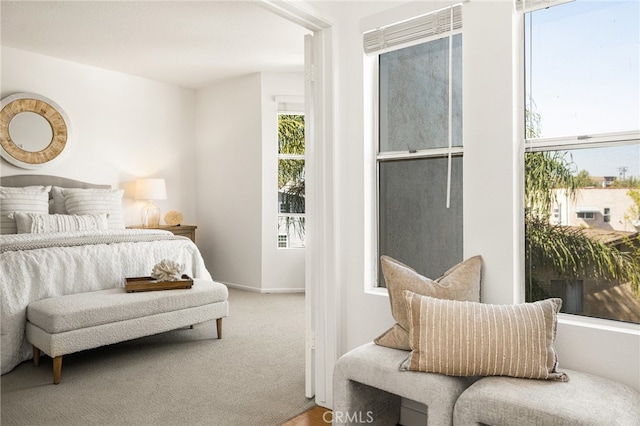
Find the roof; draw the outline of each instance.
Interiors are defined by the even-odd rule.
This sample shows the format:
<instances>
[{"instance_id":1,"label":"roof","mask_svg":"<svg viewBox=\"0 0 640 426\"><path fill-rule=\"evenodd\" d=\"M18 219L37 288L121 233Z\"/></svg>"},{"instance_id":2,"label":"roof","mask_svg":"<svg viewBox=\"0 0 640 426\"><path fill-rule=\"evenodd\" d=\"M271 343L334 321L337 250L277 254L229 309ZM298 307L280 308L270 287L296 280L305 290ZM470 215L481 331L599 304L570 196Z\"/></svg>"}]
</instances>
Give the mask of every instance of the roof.
<instances>
[{"instance_id":1,"label":"roof","mask_svg":"<svg viewBox=\"0 0 640 426\"><path fill-rule=\"evenodd\" d=\"M637 232L621 231L604 229L582 228L582 233L588 237L606 244L617 244L622 243L624 239L639 239L639 233Z\"/></svg>"}]
</instances>

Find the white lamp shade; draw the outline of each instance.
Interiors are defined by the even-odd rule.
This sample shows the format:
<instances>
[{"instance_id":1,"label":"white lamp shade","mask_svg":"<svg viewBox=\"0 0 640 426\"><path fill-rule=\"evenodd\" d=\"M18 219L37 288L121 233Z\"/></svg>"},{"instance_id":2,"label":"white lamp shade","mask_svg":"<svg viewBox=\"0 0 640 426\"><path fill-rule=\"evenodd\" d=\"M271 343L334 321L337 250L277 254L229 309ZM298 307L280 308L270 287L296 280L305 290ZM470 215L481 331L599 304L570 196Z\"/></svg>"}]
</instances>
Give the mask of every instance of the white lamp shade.
<instances>
[{"instance_id":1,"label":"white lamp shade","mask_svg":"<svg viewBox=\"0 0 640 426\"><path fill-rule=\"evenodd\" d=\"M136 190L135 197L136 199L153 200L163 200L167 198L166 194L165 179L138 179L136 183Z\"/></svg>"}]
</instances>

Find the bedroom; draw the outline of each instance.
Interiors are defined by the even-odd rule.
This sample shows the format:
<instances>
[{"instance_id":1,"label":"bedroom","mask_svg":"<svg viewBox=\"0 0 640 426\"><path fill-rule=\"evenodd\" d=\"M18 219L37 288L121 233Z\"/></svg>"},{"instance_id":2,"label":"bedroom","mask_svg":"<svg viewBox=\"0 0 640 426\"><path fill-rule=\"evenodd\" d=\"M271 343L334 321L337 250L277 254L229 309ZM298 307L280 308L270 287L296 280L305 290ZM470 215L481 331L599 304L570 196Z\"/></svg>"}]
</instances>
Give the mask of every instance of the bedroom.
<instances>
[{"instance_id":1,"label":"bedroom","mask_svg":"<svg viewBox=\"0 0 640 426\"><path fill-rule=\"evenodd\" d=\"M218 193L216 167L224 167L223 156L232 155L239 161L260 161L247 156L247 151L229 153L224 146L207 147L194 132L193 118L231 112L231 105L248 114L241 104L257 95L244 90L260 86L256 78L240 79L233 84L209 88L196 96L192 91L140 78L39 56L3 46L3 94L19 90L44 93L64 106L82 126L78 128L80 140L90 139L92 146L77 143L65 162L46 172L50 174L82 178L116 186L142 175L150 176L162 172L172 198L162 206L165 210L178 205L187 218L198 222L198 230L215 238L203 241L202 250L211 260L211 270L220 270L216 259L224 253L252 268L241 268L237 281L258 282L260 278L259 253L232 245L217 248L218 224L211 223L208 230L204 218L226 206L225 226L233 216L231 200L237 199L248 210L260 210L261 188L252 186L246 193ZM323 343L329 370L335 356L374 337L392 321L386 298L364 291L365 230L362 225L362 214L366 200L360 188L364 187L363 148L359 142L365 138L364 120L361 33L363 24L373 28L381 22L402 18L425 9L429 2L417 2L411 12L393 2L329 4L318 2L315 6L329 17L335 28L334 60L335 109L334 113L335 163L327 172L338 180L351 182L350 187L334 188L328 176L324 186L329 192L335 223L326 223L335 239L330 241L332 256L323 260L332 274L324 291L328 298L343 300L341 305L317 306L329 321L326 330L333 338ZM503 82L512 80L511 70L487 62L485 58L470 57L465 63L477 71L472 78L484 88L477 93L478 98L495 97L498 108L483 112L482 119L470 124L481 137L496 141L482 149L502 154L486 161L483 150L468 150L464 156L478 158L481 165L469 175L469 186L478 190L465 202L470 210L475 202L477 212L484 212L483 182L512 182L515 167L496 167L496 164L511 164L513 153L498 142L510 137L514 124L505 118L513 111L512 92L504 93ZM510 283L520 274L513 253L518 240L516 203L508 190L494 201L496 215L480 214L465 227L474 230L466 247L469 253L481 252L487 261L486 290L487 301L510 303L519 298L518 292ZM621 380L639 388L637 331L612 331L606 327L566 322L559 331L574 338L559 341L562 363ZM505 51L510 51L511 25L496 25L493 31L486 31L484 24L490 11L470 10L467 30L475 33L479 44L491 37L501 40ZM322 403L329 403L331 396L329 371L319 371L317 399ZM255 218L240 230L235 241L254 241L259 219ZM242 141L260 140L259 130L246 128ZM208 94L212 112L199 109ZM136 206L131 206L129 224L137 221ZM497 1L492 12L510 14ZM2 175L19 173L3 164ZM494 87L484 81L488 75L495 75ZM230 129L217 127L218 135ZM498 60L510 62L510 58L502 56ZM90 94L89 108L84 93ZM11 75L15 82L6 82Z\"/></svg>"}]
</instances>

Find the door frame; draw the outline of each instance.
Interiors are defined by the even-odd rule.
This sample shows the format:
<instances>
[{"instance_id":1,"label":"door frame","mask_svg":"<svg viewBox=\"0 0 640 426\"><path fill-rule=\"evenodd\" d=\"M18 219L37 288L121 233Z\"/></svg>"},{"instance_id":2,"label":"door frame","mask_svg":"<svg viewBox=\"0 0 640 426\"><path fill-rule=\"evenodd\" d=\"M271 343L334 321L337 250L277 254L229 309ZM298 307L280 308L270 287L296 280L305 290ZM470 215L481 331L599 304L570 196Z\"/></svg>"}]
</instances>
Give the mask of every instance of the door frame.
<instances>
[{"instance_id":1,"label":"door frame","mask_svg":"<svg viewBox=\"0 0 640 426\"><path fill-rule=\"evenodd\" d=\"M338 355L340 301L338 297L336 266L336 245L334 218L335 193L333 184L334 168L334 99L333 40L332 33L334 20L327 17L304 2L288 0L259 0L263 6L282 17L311 31L312 35L305 38L305 78L305 93L308 89L312 99L309 103L305 100L305 133L310 138L305 142L306 204L305 319L306 338L305 351L305 396L314 397L317 405L332 408L332 380L333 368Z\"/></svg>"}]
</instances>

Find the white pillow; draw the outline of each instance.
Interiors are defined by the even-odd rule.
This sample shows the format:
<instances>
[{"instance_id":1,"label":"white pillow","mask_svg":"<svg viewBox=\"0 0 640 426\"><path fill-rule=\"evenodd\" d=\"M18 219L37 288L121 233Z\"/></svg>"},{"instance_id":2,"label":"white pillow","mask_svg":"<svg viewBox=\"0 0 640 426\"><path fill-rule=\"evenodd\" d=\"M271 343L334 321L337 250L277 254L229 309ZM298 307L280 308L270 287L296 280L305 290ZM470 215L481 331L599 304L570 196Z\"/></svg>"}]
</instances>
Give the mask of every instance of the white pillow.
<instances>
[{"instance_id":1,"label":"white pillow","mask_svg":"<svg viewBox=\"0 0 640 426\"><path fill-rule=\"evenodd\" d=\"M69 214L66 208L65 199L66 195L74 192L90 194L115 194L119 190L115 190L108 188L65 188L57 186L52 186L51 191L51 204L52 204L50 212L54 214Z\"/></svg>"},{"instance_id":2,"label":"white pillow","mask_svg":"<svg viewBox=\"0 0 640 426\"><path fill-rule=\"evenodd\" d=\"M17 234L16 222L14 218L9 216L17 212L47 214L49 210L48 202L49 196L50 186L30 186L21 188L5 187L0 187L0 234Z\"/></svg>"},{"instance_id":3,"label":"white pillow","mask_svg":"<svg viewBox=\"0 0 640 426\"><path fill-rule=\"evenodd\" d=\"M39 214L16 212L14 216L16 223L18 233L33 233L60 232L84 230L104 230L108 229L107 213L84 215L79 215Z\"/></svg>"},{"instance_id":4,"label":"white pillow","mask_svg":"<svg viewBox=\"0 0 640 426\"><path fill-rule=\"evenodd\" d=\"M51 200L52 204L51 213L56 214L67 214L64 196L62 192L64 188L56 186L52 186L51 191Z\"/></svg>"},{"instance_id":5,"label":"white pillow","mask_svg":"<svg viewBox=\"0 0 640 426\"><path fill-rule=\"evenodd\" d=\"M68 213L78 215L106 213L109 226L109 229L125 229L122 201L124 190L88 190L64 189L62 192L65 199L65 206Z\"/></svg>"}]
</instances>

